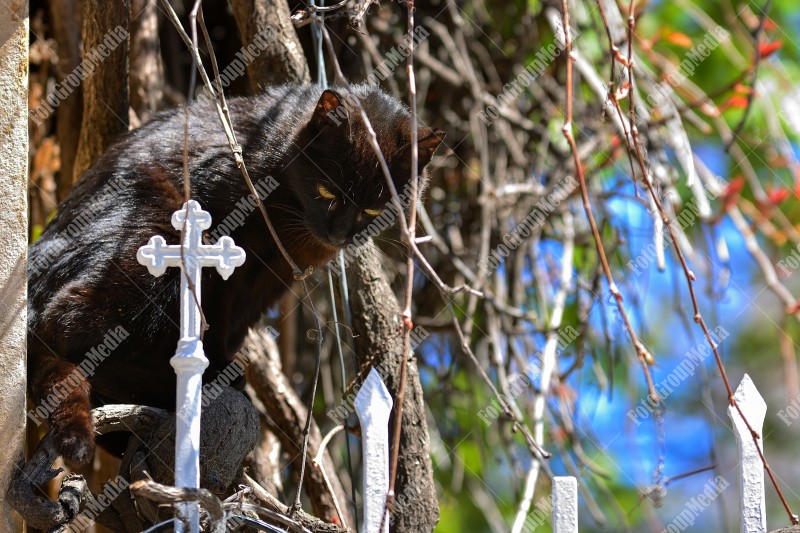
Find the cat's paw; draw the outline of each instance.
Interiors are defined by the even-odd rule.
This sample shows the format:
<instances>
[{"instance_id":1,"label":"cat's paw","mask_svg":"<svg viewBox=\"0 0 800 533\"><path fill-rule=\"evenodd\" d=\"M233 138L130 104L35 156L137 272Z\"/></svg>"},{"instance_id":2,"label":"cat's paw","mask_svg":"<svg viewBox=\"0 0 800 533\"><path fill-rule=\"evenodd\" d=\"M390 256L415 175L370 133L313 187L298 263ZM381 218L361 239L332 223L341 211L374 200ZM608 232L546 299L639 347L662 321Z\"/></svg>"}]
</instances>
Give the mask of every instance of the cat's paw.
<instances>
[{"instance_id":1,"label":"cat's paw","mask_svg":"<svg viewBox=\"0 0 800 533\"><path fill-rule=\"evenodd\" d=\"M56 449L63 458L68 461L77 464L85 464L93 459L95 447L94 434L94 430L90 423L89 425L79 420L53 429L53 435Z\"/></svg>"}]
</instances>

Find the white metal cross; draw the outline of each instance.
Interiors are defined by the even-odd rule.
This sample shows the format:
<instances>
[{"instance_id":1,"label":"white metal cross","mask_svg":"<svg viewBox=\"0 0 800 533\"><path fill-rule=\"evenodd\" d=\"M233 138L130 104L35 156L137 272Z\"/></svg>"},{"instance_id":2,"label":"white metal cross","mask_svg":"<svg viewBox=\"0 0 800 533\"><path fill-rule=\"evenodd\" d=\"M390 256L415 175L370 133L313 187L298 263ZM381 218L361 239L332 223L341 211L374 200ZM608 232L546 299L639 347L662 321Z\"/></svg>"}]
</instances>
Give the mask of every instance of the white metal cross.
<instances>
[{"instance_id":1,"label":"white metal cross","mask_svg":"<svg viewBox=\"0 0 800 533\"><path fill-rule=\"evenodd\" d=\"M195 200L189 200L181 209L173 213L172 224L175 229L183 231L183 245L168 245L161 235L152 236L147 245L140 247L137 253L137 260L155 276L162 276L168 267L181 267L181 303L180 336L175 355L169 360L177 375L176 414L175 487L199 488L199 457L202 375L209 362L205 355L200 337L201 329L201 316L199 306L201 299L201 268L214 266L223 278L227 280L236 268L245 262L245 253L230 237L222 236L215 245L202 245L202 231L211 227L211 217ZM199 529L199 510L197 503L179 505L179 513L188 519L190 533L196 533ZM184 531L179 520L176 524L176 531Z\"/></svg>"},{"instance_id":2,"label":"white metal cross","mask_svg":"<svg viewBox=\"0 0 800 533\"><path fill-rule=\"evenodd\" d=\"M363 502L364 508L363 533L389 533L389 519L382 520L389 487L389 432L388 425L393 403L392 397L374 367L363 383L355 399L355 408L361 425L363 468ZM384 527L380 528L382 522Z\"/></svg>"}]
</instances>

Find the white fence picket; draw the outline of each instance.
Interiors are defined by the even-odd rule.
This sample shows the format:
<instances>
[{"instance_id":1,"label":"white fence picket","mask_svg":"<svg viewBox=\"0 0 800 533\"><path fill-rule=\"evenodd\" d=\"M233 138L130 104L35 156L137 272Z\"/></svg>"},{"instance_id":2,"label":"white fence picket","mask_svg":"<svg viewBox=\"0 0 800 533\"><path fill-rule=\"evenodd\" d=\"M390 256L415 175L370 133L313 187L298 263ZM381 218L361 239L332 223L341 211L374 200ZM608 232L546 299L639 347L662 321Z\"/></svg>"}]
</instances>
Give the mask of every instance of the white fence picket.
<instances>
[{"instance_id":1,"label":"white fence picket","mask_svg":"<svg viewBox=\"0 0 800 533\"><path fill-rule=\"evenodd\" d=\"M761 533L766 532L766 509L765 502L764 469L762 461L751 434L741 416L734 406L728 406L728 413L733 422L734 430L738 445L740 463L739 468L740 501L741 519L741 533ZM749 376L745 374L734 395L736 401L753 430L763 435L762 430L767 408L766 404ZM759 442L763 453L763 438Z\"/></svg>"},{"instance_id":2,"label":"white fence picket","mask_svg":"<svg viewBox=\"0 0 800 533\"><path fill-rule=\"evenodd\" d=\"M388 425L393 403L391 396L376 370L373 368L363 383L355 399L355 408L361 425L363 466L363 496L364 508L363 533L389 533L389 519L382 520L389 486L389 430Z\"/></svg>"},{"instance_id":3,"label":"white fence picket","mask_svg":"<svg viewBox=\"0 0 800 533\"><path fill-rule=\"evenodd\" d=\"M578 496L577 481L575 477L569 476L553 477L552 499L553 503L552 514L553 533L578 533Z\"/></svg>"}]
</instances>

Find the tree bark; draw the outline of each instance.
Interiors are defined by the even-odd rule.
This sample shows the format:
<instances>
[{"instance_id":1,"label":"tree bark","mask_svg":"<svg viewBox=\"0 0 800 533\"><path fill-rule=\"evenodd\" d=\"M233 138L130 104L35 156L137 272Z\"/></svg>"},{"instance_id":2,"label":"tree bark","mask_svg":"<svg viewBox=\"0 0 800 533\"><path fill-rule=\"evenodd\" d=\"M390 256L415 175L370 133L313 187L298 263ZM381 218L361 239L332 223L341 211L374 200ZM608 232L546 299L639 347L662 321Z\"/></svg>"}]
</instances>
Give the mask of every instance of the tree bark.
<instances>
[{"instance_id":1,"label":"tree bark","mask_svg":"<svg viewBox=\"0 0 800 533\"><path fill-rule=\"evenodd\" d=\"M158 10L155 0L132 0L131 9L129 66L130 73L129 82L131 106L140 124L146 122L152 114L162 109L164 94L164 72L158 34Z\"/></svg>"},{"instance_id":2,"label":"tree bark","mask_svg":"<svg viewBox=\"0 0 800 533\"><path fill-rule=\"evenodd\" d=\"M307 409L281 371L280 360L275 342L269 334L264 331L251 330L241 351L242 359L249 363L246 372L247 380L252 386L271 420L280 429L274 432L292 458L299 458L303 440L303 428L305 424ZM333 494L329 492L322 472L311 464L313 459L317 454L322 439L319 428L312 418L307 455L304 484L315 514L327 521L341 524L337 515L341 514L341 518L351 529L356 524L349 512L347 496L336 473L335 466L327 450L323 456L323 467Z\"/></svg>"},{"instance_id":3,"label":"tree bark","mask_svg":"<svg viewBox=\"0 0 800 533\"><path fill-rule=\"evenodd\" d=\"M73 171L73 180L77 181L119 134L127 131L129 123L128 52L128 32L130 21L130 0L121 0L112 7L104 0L83 0L84 13L82 33L83 43L83 60L85 67L94 62L91 57L101 57L92 75L86 77L83 83L83 114L77 153Z\"/></svg>"},{"instance_id":4,"label":"tree bark","mask_svg":"<svg viewBox=\"0 0 800 533\"><path fill-rule=\"evenodd\" d=\"M71 189L73 182L73 171L79 137L76 132L80 131L82 108L82 87L80 83L60 104L57 109L56 134L60 150L60 168L56 185L56 196L59 203L65 199ZM77 0L49 0L49 6L54 37L58 46L58 83L63 83L66 77L76 69L80 62L80 43L81 37L79 24L81 19L80 4Z\"/></svg>"},{"instance_id":5,"label":"tree bark","mask_svg":"<svg viewBox=\"0 0 800 533\"><path fill-rule=\"evenodd\" d=\"M403 330L400 306L383 272L378 253L373 242L357 248L347 270L356 352L361 361L371 360L371 366L380 366L389 370L381 373L387 387L395 396L398 389L403 350ZM430 453L430 440L428 435L423 394L416 362L412 352L408 360L397 476L395 491L398 507L392 514L392 531L396 533L432 531L439 519L439 514ZM390 431L395 426L390 421Z\"/></svg>"},{"instance_id":6,"label":"tree bark","mask_svg":"<svg viewBox=\"0 0 800 533\"><path fill-rule=\"evenodd\" d=\"M265 85L287 83L310 83L311 79L308 66L298 37L290 18L288 3L284 0L231 0L231 4L242 41L243 47L250 45L258 33L271 26L274 31L269 32L268 45L256 59L246 66L252 92L257 95Z\"/></svg>"}]
</instances>

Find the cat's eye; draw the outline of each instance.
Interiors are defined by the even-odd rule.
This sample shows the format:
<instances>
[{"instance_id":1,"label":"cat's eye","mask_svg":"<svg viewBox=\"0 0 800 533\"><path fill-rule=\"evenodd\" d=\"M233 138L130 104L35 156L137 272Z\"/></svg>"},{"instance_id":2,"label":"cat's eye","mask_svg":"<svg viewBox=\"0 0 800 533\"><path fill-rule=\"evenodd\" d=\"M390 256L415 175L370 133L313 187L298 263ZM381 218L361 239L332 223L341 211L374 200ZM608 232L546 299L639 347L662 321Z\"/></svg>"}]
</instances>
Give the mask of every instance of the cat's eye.
<instances>
[{"instance_id":1,"label":"cat's eye","mask_svg":"<svg viewBox=\"0 0 800 533\"><path fill-rule=\"evenodd\" d=\"M376 217L376 216L380 215L380 214L382 210L378 209L364 209L364 213L370 216Z\"/></svg>"},{"instance_id":2,"label":"cat's eye","mask_svg":"<svg viewBox=\"0 0 800 533\"><path fill-rule=\"evenodd\" d=\"M328 189L323 185L319 184L321 185L318 185L318 192L322 198L326 199L327 200L332 200L336 198L335 194L334 194Z\"/></svg>"}]
</instances>

